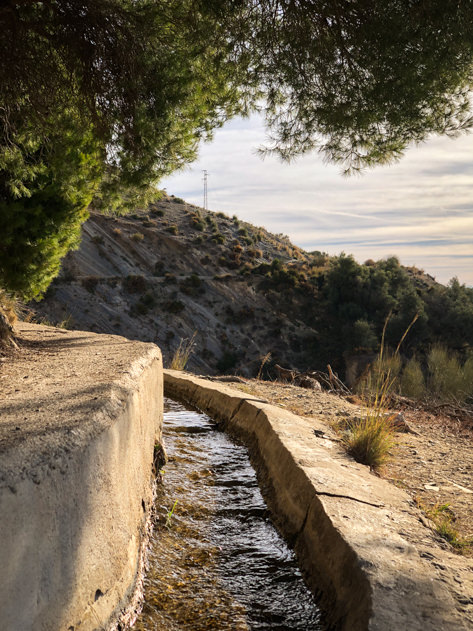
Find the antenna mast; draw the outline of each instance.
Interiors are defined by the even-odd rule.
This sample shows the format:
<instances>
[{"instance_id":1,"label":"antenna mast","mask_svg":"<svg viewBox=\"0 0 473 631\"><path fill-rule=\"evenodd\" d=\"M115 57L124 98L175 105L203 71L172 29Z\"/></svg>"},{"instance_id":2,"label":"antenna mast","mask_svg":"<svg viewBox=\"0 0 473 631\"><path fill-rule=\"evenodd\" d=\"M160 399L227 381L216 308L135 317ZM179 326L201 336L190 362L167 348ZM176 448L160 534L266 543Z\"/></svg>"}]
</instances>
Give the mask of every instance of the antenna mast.
<instances>
[{"instance_id":1,"label":"antenna mast","mask_svg":"<svg viewBox=\"0 0 473 631\"><path fill-rule=\"evenodd\" d=\"M204 201L203 206L205 210L208 210L208 183L207 185L208 172L207 170L203 170L204 178L203 176L204 188Z\"/></svg>"}]
</instances>

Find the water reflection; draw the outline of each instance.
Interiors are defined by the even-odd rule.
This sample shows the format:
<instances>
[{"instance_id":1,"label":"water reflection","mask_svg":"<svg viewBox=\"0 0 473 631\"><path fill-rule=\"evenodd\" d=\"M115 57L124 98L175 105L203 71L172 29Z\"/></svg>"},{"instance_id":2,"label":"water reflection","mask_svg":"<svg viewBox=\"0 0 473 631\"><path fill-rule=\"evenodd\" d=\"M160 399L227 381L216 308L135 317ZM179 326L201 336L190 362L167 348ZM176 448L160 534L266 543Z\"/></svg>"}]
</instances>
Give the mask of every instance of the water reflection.
<instances>
[{"instance_id":1,"label":"water reflection","mask_svg":"<svg viewBox=\"0 0 473 631\"><path fill-rule=\"evenodd\" d=\"M271 629L275 631L321 631L320 614L309 591L305 586L291 552L272 526L245 448L235 444L223 433L218 431L212 421L205 415L186 410L179 404L166 400L164 432L169 461L165 468L164 481L158 492L157 507L160 520L153 537L149 571L146 580L144 610L134 628L140 631L176 630L183 631L238 631ZM167 517L177 499L172 517Z\"/></svg>"}]
</instances>

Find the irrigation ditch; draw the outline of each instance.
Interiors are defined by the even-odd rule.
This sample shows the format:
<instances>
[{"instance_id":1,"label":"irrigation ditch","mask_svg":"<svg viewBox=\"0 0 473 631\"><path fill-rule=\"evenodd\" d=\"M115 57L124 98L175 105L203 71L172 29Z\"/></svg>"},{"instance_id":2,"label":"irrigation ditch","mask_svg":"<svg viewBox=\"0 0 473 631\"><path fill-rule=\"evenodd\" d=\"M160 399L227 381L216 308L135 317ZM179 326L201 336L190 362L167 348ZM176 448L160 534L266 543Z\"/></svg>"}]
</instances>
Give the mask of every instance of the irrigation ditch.
<instances>
[{"instance_id":1,"label":"irrigation ditch","mask_svg":"<svg viewBox=\"0 0 473 631\"><path fill-rule=\"evenodd\" d=\"M450 594L413 542L422 539L425 528L412 510L412 503L407 494L370 473L367 468L354 462L332 441L323 438L315 420L300 417L219 383L210 382L181 372L166 370L164 377L165 395L186 403L206 413L231 435L247 445L259 484L274 522L293 551L308 585L323 613L323 629L346 631L384 631L397 628L422 631L429 629L458 630L466 628ZM276 623L261 628L290 629ZM250 625L246 627L233 626L229 628L260 628ZM206 608L207 615L213 610L210 603Z\"/></svg>"}]
</instances>

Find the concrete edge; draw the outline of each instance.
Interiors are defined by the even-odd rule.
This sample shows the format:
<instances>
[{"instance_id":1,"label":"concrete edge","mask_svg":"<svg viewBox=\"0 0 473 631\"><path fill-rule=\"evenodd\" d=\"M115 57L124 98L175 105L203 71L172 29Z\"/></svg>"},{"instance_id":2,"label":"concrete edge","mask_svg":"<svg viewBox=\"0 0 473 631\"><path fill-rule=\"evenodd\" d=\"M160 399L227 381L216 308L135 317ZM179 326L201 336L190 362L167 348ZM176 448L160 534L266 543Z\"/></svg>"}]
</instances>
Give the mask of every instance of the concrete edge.
<instances>
[{"instance_id":1,"label":"concrete edge","mask_svg":"<svg viewBox=\"0 0 473 631\"><path fill-rule=\"evenodd\" d=\"M143 574L154 499L153 457L155 443L161 440L162 418L162 358L160 349L153 345L143 345L143 349L120 376L108 382L106 392L97 403L89 419L93 429L67 448L51 452L51 457L34 464L34 476L19 470L14 485L0 489L0 531L2 535L0 554L0 627L6 631L83 631L125 629L134 622L141 597ZM15 448L21 453L21 445Z\"/></svg>"},{"instance_id":2,"label":"concrete edge","mask_svg":"<svg viewBox=\"0 0 473 631\"><path fill-rule=\"evenodd\" d=\"M330 629L345 631L385 631L396 628L405 628L414 631L441 629L445 631L458 631L465 628L449 592L412 545L402 536L407 528L419 532L419 521L407 494L370 473L367 468L356 463L332 443L316 438L308 419L297 416L230 387L176 371L164 370L164 394L188 403L205 412L248 445L265 496L276 523L289 542L293 545L309 585L318 598Z\"/></svg>"}]
</instances>

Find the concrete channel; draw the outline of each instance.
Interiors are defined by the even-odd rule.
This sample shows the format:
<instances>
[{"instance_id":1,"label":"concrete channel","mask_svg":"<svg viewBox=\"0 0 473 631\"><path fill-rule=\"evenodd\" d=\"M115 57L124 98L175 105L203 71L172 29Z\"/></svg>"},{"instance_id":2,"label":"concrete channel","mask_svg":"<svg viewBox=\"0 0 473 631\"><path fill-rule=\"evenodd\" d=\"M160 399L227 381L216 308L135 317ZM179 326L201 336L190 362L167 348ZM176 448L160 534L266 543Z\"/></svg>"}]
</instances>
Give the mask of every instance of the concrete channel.
<instances>
[{"instance_id":1,"label":"concrete channel","mask_svg":"<svg viewBox=\"0 0 473 631\"><path fill-rule=\"evenodd\" d=\"M160 350L155 345L129 341L123 338L21 323L17 334L21 352L0 366L0 617L1 631L86 631L123 628L133 622L135 604L139 601L150 512L153 502L153 461L155 444L161 440L163 374ZM230 387L179 372L164 371L165 394L204 411L247 444L275 522L295 550L301 567L335 630L346 631L428 631L459 631L466 628L449 592L415 546L426 533L407 494L375 476L346 456L335 443L314 432L317 421L296 416Z\"/></svg>"},{"instance_id":2,"label":"concrete channel","mask_svg":"<svg viewBox=\"0 0 473 631\"><path fill-rule=\"evenodd\" d=\"M187 403L206 413L247 444L274 520L294 549L311 588L317 596L332 628L341 631L391 631L402 629L413 631L458 631L466 628L450 594L411 541L421 539L425 530L406 493L369 472L368 468L354 462L333 441L322 438L314 431L317 421L297 416L230 387L180 372L165 370L164 375L165 395Z\"/></svg>"},{"instance_id":3,"label":"concrete channel","mask_svg":"<svg viewBox=\"0 0 473 631\"><path fill-rule=\"evenodd\" d=\"M134 606L139 599L149 517L153 501L153 458L155 442L161 440L162 406L162 355L156 345L130 341L123 338L20 323L18 327L19 353L1 366L3 380L0 392L0 626L1 631L89 631L115 628L133 620Z\"/></svg>"}]
</instances>

